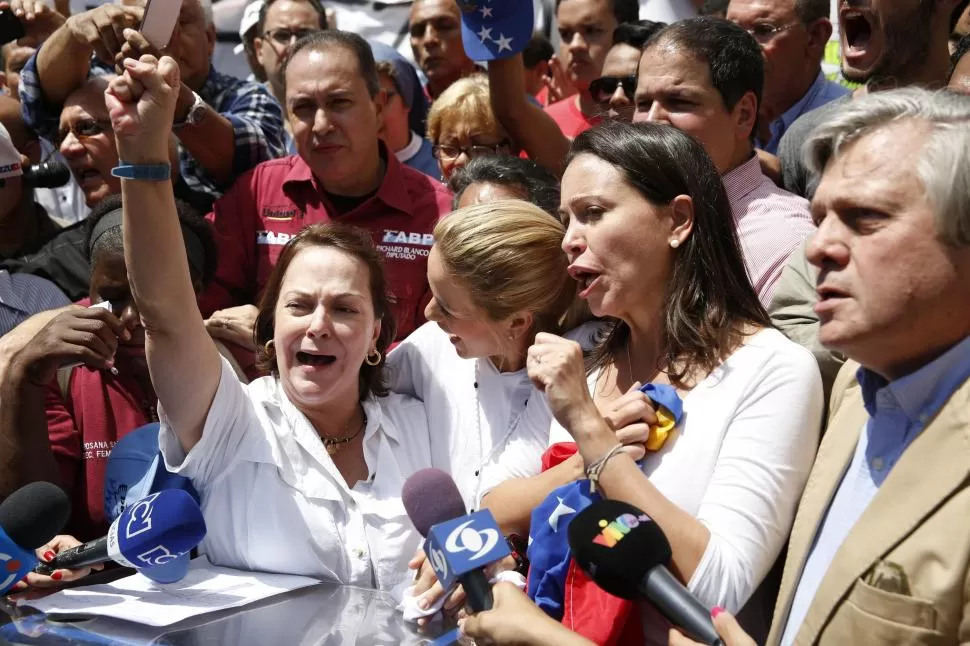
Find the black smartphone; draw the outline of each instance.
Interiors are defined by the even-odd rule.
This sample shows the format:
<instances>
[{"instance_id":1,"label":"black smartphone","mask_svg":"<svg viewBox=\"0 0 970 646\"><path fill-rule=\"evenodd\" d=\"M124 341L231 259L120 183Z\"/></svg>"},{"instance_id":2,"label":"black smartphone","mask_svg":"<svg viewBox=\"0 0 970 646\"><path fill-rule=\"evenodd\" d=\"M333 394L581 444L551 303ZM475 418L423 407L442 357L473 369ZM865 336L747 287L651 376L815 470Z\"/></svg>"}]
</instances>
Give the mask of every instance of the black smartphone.
<instances>
[{"instance_id":1,"label":"black smartphone","mask_svg":"<svg viewBox=\"0 0 970 646\"><path fill-rule=\"evenodd\" d=\"M26 35L26 31L21 21L9 10L0 10L0 46L21 38Z\"/></svg>"}]
</instances>

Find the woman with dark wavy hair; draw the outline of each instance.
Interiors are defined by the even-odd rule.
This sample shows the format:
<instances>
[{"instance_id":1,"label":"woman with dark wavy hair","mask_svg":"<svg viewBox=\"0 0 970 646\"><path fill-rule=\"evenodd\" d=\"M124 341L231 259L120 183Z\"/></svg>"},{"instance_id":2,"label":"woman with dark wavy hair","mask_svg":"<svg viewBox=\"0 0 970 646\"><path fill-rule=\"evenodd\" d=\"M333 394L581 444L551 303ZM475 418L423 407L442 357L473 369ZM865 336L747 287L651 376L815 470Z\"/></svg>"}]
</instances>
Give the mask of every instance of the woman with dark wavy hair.
<instances>
[{"instance_id":1,"label":"woman with dark wavy hair","mask_svg":"<svg viewBox=\"0 0 970 646\"><path fill-rule=\"evenodd\" d=\"M713 163L691 137L667 125L613 123L582 133L573 143L562 182L561 215L568 226L563 246L582 297L601 320L583 327L572 339L539 333L526 365L533 382L544 391L556 420L550 442L575 441L578 453L523 487L522 481L503 484L486 495L483 504L493 509L508 529L523 530L524 515L556 485L588 477L603 496L628 502L645 511L667 535L673 550L672 569L705 605L740 609L766 575L786 542L798 501L815 454L823 405L820 377L812 355L773 329L746 275L729 203ZM654 430L646 447L621 447L616 429L656 425L659 411L638 388L649 383L673 387L683 401L684 417L666 436ZM666 624L650 610L643 615L648 635L666 644ZM529 485L539 490L523 496Z\"/></svg>"}]
</instances>

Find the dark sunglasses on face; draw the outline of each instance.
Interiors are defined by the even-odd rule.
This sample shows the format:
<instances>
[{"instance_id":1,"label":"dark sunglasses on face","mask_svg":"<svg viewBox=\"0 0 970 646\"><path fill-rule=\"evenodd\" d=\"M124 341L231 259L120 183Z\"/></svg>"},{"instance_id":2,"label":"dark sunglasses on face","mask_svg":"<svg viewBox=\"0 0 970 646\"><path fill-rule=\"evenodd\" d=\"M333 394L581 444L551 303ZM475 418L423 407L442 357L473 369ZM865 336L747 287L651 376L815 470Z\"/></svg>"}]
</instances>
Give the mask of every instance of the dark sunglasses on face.
<instances>
[{"instance_id":1,"label":"dark sunglasses on face","mask_svg":"<svg viewBox=\"0 0 970 646\"><path fill-rule=\"evenodd\" d=\"M637 76L628 76L622 77L604 76L593 81L590 85L590 93L597 102L604 103L609 101L616 91L618 86L622 86L624 93L628 99L632 100L636 90Z\"/></svg>"}]
</instances>

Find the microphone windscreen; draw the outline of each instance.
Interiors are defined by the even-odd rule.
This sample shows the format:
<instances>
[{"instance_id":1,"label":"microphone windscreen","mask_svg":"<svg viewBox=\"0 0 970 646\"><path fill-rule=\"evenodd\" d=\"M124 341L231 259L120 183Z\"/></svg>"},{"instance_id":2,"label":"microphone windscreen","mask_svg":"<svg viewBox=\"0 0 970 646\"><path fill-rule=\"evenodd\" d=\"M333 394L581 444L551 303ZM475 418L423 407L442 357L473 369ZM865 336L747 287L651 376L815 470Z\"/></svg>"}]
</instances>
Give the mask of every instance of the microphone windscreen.
<instances>
[{"instance_id":1,"label":"microphone windscreen","mask_svg":"<svg viewBox=\"0 0 970 646\"><path fill-rule=\"evenodd\" d=\"M450 475L438 469L428 468L414 472L405 482L402 491L402 500L410 520L422 536L426 538L432 526L465 515L466 511L463 499L454 481Z\"/></svg>"},{"instance_id":2,"label":"microphone windscreen","mask_svg":"<svg viewBox=\"0 0 970 646\"><path fill-rule=\"evenodd\" d=\"M671 548L666 537L658 525L639 509L626 503L613 500L603 500L592 504L574 517L568 525L568 540L573 557L577 563L597 585L607 592L618 597L631 600L639 596L638 590L647 572L659 565L667 565L671 557Z\"/></svg>"},{"instance_id":3,"label":"microphone windscreen","mask_svg":"<svg viewBox=\"0 0 970 646\"><path fill-rule=\"evenodd\" d=\"M189 552L201 542L206 533L206 526L201 509L192 496L184 490L172 489L159 492L129 505L116 522L118 549L123 557L138 567L146 567L163 564L176 555Z\"/></svg>"},{"instance_id":4,"label":"microphone windscreen","mask_svg":"<svg viewBox=\"0 0 970 646\"><path fill-rule=\"evenodd\" d=\"M24 169L23 181L28 185L35 188L57 188L63 186L69 182L71 178L71 172L69 166L57 161L49 161L41 164L29 166Z\"/></svg>"},{"instance_id":5,"label":"microphone windscreen","mask_svg":"<svg viewBox=\"0 0 970 646\"><path fill-rule=\"evenodd\" d=\"M14 492L0 504L0 525L12 541L25 550L34 550L44 545L61 532L70 517L71 507L68 497L63 490L50 482L33 482Z\"/></svg>"}]
</instances>

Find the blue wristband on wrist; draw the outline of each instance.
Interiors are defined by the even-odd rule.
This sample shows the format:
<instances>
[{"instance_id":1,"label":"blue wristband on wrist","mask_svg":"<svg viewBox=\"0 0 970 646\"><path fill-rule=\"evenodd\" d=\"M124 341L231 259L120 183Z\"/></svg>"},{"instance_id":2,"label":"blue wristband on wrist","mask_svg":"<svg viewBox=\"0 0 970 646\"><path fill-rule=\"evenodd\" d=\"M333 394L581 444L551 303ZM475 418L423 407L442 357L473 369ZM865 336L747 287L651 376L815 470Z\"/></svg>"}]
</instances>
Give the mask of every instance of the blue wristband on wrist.
<instances>
[{"instance_id":1,"label":"blue wristband on wrist","mask_svg":"<svg viewBox=\"0 0 970 646\"><path fill-rule=\"evenodd\" d=\"M111 172L112 176L124 179L162 182L160 181L169 181L171 178L171 164L131 164L121 161L118 166L114 167Z\"/></svg>"}]
</instances>

